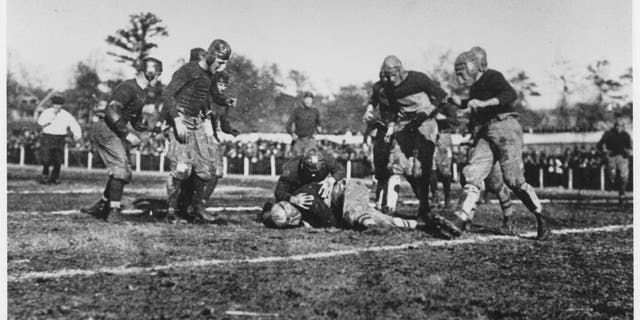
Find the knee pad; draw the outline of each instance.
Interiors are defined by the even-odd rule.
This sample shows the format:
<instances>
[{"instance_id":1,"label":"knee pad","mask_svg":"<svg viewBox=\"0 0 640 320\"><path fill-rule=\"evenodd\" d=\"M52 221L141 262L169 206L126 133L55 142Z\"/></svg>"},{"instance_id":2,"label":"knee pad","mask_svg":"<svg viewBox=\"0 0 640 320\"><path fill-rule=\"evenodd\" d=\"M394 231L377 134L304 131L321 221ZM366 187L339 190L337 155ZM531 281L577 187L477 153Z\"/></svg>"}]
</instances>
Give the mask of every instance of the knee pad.
<instances>
[{"instance_id":1,"label":"knee pad","mask_svg":"<svg viewBox=\"0 0 640 320\"><path fill-rule=\"evenodd\" d=\"M478 180L478 178L474 176L470 169L470 166L465 166L463 169L463 175L465 183L465 189L467 185L471 185L480 190L484 188L484 181Z\"/></svg>"},{"instance_id":2,"label":"knee pad","mask_svg":"<svg viewBox=\"0 0 640 320\"><path fill-rule=\"evenodd\" d=\"M116 167L112 168L110 176L114 178L122 181L126 184L130 182L132 178L132 174L131 170L128 166L126 167Z\"/></svg>"},{"instance_id":3,"label":"knee pad","mask_svg":"<svg viewBox=\"0 0 640 320\"><path fill-rule=\"evenodd\" d=\"M181 162L176 165L176 169L171 173L174 178L178 180L184 180L188 179L191 174L191 166L186 163Z\"/></svg>"}]
</instances>

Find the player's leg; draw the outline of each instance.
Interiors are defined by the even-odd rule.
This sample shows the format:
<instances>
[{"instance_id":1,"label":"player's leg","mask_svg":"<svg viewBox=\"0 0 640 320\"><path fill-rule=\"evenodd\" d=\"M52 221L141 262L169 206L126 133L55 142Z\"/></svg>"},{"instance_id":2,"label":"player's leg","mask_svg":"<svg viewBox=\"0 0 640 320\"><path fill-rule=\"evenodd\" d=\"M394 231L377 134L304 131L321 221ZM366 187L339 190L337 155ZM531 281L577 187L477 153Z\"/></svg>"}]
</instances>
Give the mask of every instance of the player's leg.
<instances>
[{"instance_id":1,"label":"player's leg","mask_svg":"<svg viewBox=\"0 0 640 320\"><path fill-rule=\"evenodd\" d=\"M416 185L420 203L419 210L419 218L421 218L425 221L429 221L431 218L431 210L429 202L429 194L430 180L432 172L433 162L438 132L437 124L435 119L428 119L421 124L413 135L416 151L417 149L417 159L420 163L421 173L416 179L417 183Z\"/></svg>"},{"instance_id":2,"label":"player's leg","mask_svg":"<svg viewBox=\"0 0 640 320\"><path fill-rule=\"evenodd\" d=\"M388 166L391 146L391 143L384 143L384 134L380 131L373 140L373 160L375 177L377 181L376 194L376 206L379 210L388 211L388 184L391 173ZM395 211L395 204L394 209Z\"/></svg>"},{"instance_id":3,"label":"player's leg","mask_svg":"<svg viewBox=\"0 0 640 320\"><path fill-rule=\"evenodd\" d=\"M42 174L39 180L39 183L44 184L48 183L49 179L50 169L50 157L51 159L50 144L48 143L48 139L46 135L43 135L41 143L40 152L40 159L43 167Z\"/></svg>"},{"instance_id":4,"label":"player's leg","mask_svg":"<svg viewBox=\"0 0 640 320\"><path fill-rule=\"evenodd\" d=\"M195 218L193 222L196 223L202 222L204 218L202 214L205 209L204 207L205 191L207 184L212 176L212 163L210 159L210 152L209 143L204 128L201 128L193 131L194 140L192 141L194 153L193 169L194 175L193 185L192 206L193 210L191 213Z\"/></svg>"},{"instance_id":5,"label":"player's leg","mask_svg":"<svg viewBox=\"0 0 640 320\"><path fill-rule=\"evenodd\" d=\"M472 149L467 166L463 170L466 184L464 186L453 217L449 217L443 220L445 228L455 236L462 234L471 222L474 216L476 207L484 181L490 172L494 162L494 157L489 142L482 138L477 140L476 145Z\"/></svg>"},{"instance_id":6,"label":"player's leg","mask_svg":"<svg viewBox=\"0 0 640 320\"><path fill-rule=\"evenodd\" d=\"M511 199L511 192L505 184L501 169L499 163L496 161L489 175L485 180L486 191L497 195L503 215L503 223L500 229L501 233L509 235L515 235L513 223L513 211Z\"/></svg>"},{"instance_id":7,"label":"player's leg","mask_svg":"<svg viewBox=\"0 0 640 320\"><path fill-rule=\"evenodd\" d=\"M522 127L516 118L510 118L491 124L488 131L488 136L497 153L496 156L500 164L505 184L511 191L515 193L527 208L531 212L535 215L537 222L537 238L541 240L548 237L549 231L543 213L543 209L541 203L536 194L534 188L525 182L523 170L524 166L522 158L523 137Z\"/></svg>"},{"instance_id":8,"label":"player's leg","mask_svg":"<svg viewBox=\"0 0 640 320\"><path fill-rule=\"evenodd\" d=\"M180 143L173 135L169 137L169 149L167 155L167 159L169 160L170 172L167 181L167 199L168 207L166 219L171 222L176 220L176 213L180 212L179 199L182 189L183 181L186 181L190 177L191 173L193 158L193 153L186 143ZM188 198L188 194L184 196Z\"/></svg>"},{"instance_id":9,"label":"player's leg","mask_svg":"<svg viewBox=\"0 0 640 320\"><path fill-rule=\"evenodd\" d=\"M619 202L621 206L625 204L625 194L628 183L629 177L629 160L621 156L617 156L617 167L620 180L618 185L619 197Z\"/></svg>"},{"instance_id":10,"label":"player's leg","mask_svg":"<svg viewBox=\"0 0 640 320\"><path fill-rule=\"evenodd\" d=\"M51 163L53 167L49 181L49 183L54 184L58 184L61 170L61 167L64 160L64 140L62 140L60 144L51 149L52 155L52 161Z\"/></svg>"},{"instance_id":11,"label":"player's leg","mask_svg":"<svg viewBox=\"0 0 640 320\"><path fill-rule=\"evenodd\" d=\"M129 159L129 153L124 141L103 124L104 127L97 128L98 132L97 138L93 140L95 148L107 167L107 171L109 176L109 180L102 197L94 206L83 211L99 218L106 220L111 213L118 214L120 211L120 203L123 192L124 186L131 181L132 174ZM109 202L106 203L107 198Z\"/></svg>"},{"instance_id":12,"label":"player's leg","mask_svg":"<svg viewBox=\"0 0 640 320\"><path fill-rule=\"evenodd\" d=\"M430 182L430 187L432 196L431 199L431 203L437 206L439 206L440 201L438 197L437 186L440 179L440 178L437 165L438 161L439 153L439 148L436 146L434 153L434 155L432 165L432 173L429 180Z\"/></svg>"}]
</instances>

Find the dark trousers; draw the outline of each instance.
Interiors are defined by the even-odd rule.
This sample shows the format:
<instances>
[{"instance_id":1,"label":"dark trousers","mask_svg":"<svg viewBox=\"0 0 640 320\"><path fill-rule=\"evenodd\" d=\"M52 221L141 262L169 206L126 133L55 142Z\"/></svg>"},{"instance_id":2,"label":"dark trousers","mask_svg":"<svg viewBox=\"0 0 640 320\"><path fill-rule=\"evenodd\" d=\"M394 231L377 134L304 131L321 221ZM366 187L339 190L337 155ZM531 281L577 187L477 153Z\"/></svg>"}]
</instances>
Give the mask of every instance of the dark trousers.
<instances>
[{"instance_id":1,"label":"dark trousers","mask_svg":"<svg viewBox=\"0 0 640 320\"><path fill-rule=\"evenodd\" d=\"M65 135L57 135L43 134L41 141L41 161L43 166L43 170L42 172L43 176L49 176L49 179L53 181L59 179L61 166L64 159L64 155ZM50 177L49 174L49 167L53 166Z\"/></svg>"}]
</instances>

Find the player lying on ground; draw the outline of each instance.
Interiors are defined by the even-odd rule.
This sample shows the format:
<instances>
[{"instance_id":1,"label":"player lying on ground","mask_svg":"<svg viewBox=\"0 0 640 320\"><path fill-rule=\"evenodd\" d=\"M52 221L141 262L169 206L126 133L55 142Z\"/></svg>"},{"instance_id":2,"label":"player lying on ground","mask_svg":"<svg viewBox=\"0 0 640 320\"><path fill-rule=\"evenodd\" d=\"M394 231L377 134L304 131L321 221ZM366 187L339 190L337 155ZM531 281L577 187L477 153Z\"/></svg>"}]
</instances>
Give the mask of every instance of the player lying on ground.
<instances>
[{"instance_id":1,"label":"player lying on ground","mask_svg":"<svg viewBox=\"0 0 640 320\"><path fill-rule=\"evenodd\" d=\"M382 227L409 229L416 229L417 221L390 217L368 205L369 191L365 186L357 182L344 180L344 171L333 158L314 149L309 152L306 156L293 158L284 165L284 172L280 177L275 190L276 205L267 204L264 211L259 214L258 219L268 227L279 228L288 228L306 225L313 227L338 227L358 229L366 229Z\"/></svg>"}]
</instances>

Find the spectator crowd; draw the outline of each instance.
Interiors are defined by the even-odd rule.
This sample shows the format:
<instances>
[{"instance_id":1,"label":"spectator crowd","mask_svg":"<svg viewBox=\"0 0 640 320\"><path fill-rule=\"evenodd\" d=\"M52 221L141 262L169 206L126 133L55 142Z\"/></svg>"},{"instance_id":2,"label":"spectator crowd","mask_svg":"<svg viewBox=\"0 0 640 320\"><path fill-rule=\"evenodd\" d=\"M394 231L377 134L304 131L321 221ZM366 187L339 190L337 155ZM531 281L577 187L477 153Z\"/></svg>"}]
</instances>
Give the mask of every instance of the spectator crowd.
<instances>
[{"instance_id":1,"label":"spectator crowd","mask_svg":"<svg viewBox=\"0 0 640 320\"><path fill-rule=\"evenodd\" d=\"M595 145L579 145L565 148L562 152L547 153L530 148L524 151L523 156L525 168L525 178L533 186L539 186L541 179L545 187L569 187L569 168L572 172L572 188L577 189L600 189L601 180L601 167L606 164L604 156L596 149ZM292 157L292 152L290 144L259 139L254 142L230 141L223 141L224 151L229 164L229 173L242 173L245 157L249 160L252 174L270 174L270 159L273 155L277 160L277 165L283 163L285 159ZM329 153L345 165L348 160L352 165L352 176L363 177L372 173L370 145L364 144L335 143L327 140L320 140L319 144L324 151ZM25 163L38 163L38 151L40 144L40 133L34 130L24 129L20 130L14 129L7 139L9 162L17 162L20 146L24 147ZM162 134L152 134L144 138L139 148L141 155L150 161L156 161L165 150L166 141ZM83 138L79 140L68 139L67 144L70 150L86 153L91 150L90 136L90 130L86 130L83 134ZM453 158L459 176L467 160L467 150L465 146L454 147Z\"/></svg>"}]
</instances>

